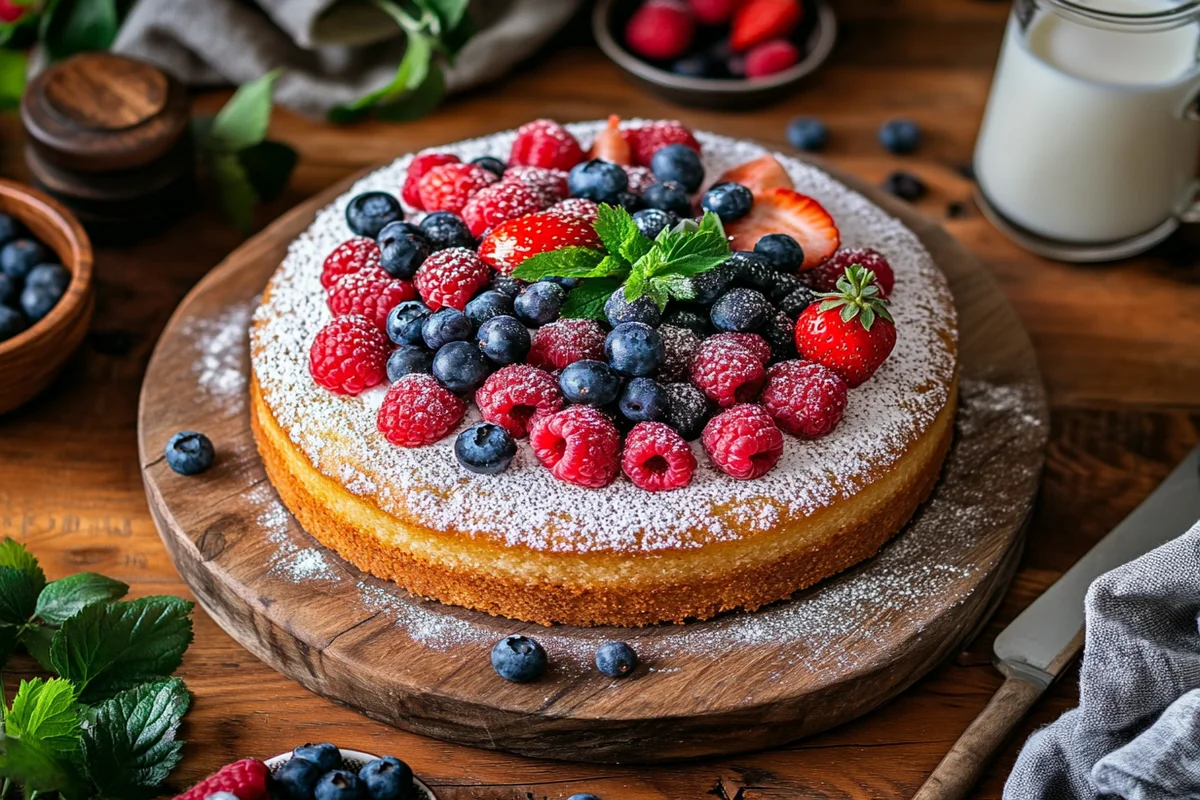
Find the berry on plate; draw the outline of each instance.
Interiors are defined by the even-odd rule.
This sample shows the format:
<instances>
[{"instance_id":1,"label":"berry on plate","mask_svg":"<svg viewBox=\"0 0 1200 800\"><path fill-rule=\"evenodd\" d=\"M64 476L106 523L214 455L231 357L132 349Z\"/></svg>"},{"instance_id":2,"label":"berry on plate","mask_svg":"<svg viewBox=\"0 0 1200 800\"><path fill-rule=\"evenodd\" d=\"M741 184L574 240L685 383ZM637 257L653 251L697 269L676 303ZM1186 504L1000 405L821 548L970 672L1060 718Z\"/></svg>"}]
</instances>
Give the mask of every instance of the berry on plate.
<instances>
[{"instance_id":1,"label":"berry on plate","mask_svg":"<svg viewBox=\"0 0 1200 800\"><path fill-rule=\"evenodd\" d=\"M517 635L511 635L496 643L491 652L491 662L494 669L500 677L513 682L524 683L534 681L541 677L547 666L547 654L539 643L528 637Z\"/></svg>"},{"instance_id":2,"label":"berry on plate","mask_svg":"<svg viewBox=\"0 0 1200 800\"><path fill-rule=\"evenodd\" d=\"M418 184L418 191L424 208L429 211L448 211L459 215L472 196L482 189L498 180L495 174L476 165L453 162L434 167L421 177Z\"/></svg>"},{"instance_id":3,"label":"berry on plate","mask_svg":"<svg viewBox=\"0 0 1200 800\"><path fill-rule=\"evenodd\" d=\"M394 382L409 374L432 374L433 354L424 348L416 345L404 344L397 348L389 357L386 365L387 377L390 382Z\"/></svg>"},{"instance_id":4,"label":"berry on plate","mask_svg":"<svg viewBox=\"0 0 1200 800\"><path fill-rule=\"evenodd\" d=\"M743 218L751 212L754 202L754 196L748 188L738 183L724 181L715 184L705 192L701 200L701 207L707 211L711 211L719 217L723 223L730 223Z\"/></svg>"},{"instance_id":5,"label":"berry on plate","mask_svg":"<svg viewBox=\"0 0 1200 800\"><path fill-rule=\"evenodd\" d=\"M337 394L356 395L367 389L380 384L386 379L386 365L392 346L386 334L372 321L360 315L350 315L336 318L324 326L317 334L310 348L309 365L310 373L319 385Z\"/></svg>"},{"instance_id":6,"label":"berry on plate","mask_svg":"<svg viewBox=\"0 0 1200 800\"><path fill-rule=\"evenodd\" d=\"M527 360L530 365L551 371L558 371L580 359L604 360L605 332L595 320L579 319L563 319L538 329L534 335Z\"/></svg>"},{"instance_id":7,"label":"berry on plate","mask_svg":"<svg viewBox=\"0 0 1200 800\"><path fill-rule=\"evenodd\" d=\"M568 173L564 170L527 165L517 165L507 169L503 176L503 181L522 183L533 191L543 209L563 200L569 196L568 183Z\"/></svg>"},{"instance_id":8,"label":"berry on plate","mask_svg":"<svg viewBox=\"0 0 1200 800\"><path fill-rule=\"evenodd\" d=\"M890 264L882 254L872 248L847 248L838 250L833 256L816 268L805 273L803 279L816 292L832 292L836 289L838 280L845 276L847 268L856 264L873 273L882 297L890 297L895 285L895 274Z\"/></svg>"},{"instance_id":9,"label":"berry on plate","mask_svg":"<svg viewBox=\"0 0 1200 800\"><path fill-rule=\"evenodd\" d=\"M514 364L524 361L531 349L531 337L527 328L512 315L498 315L485 320L480 326L477 332L477 342L484 355L495 364L502 365Z\"/></svg>"},{"instance_id":10,"label":"berry on plate","mask_svg":"<svg viewBox=\"0 0 1200 800\"><path fill-rule=\"evenodd\" d=\"M732 238L731 246L735 249L749 250L754 249L758 241L768 234L783 233L793 238L802 248L804 255L803 269L809 269L821 263L835 252L840 243L840 233L830 214L815 199L790 189L779 187L756 193L753 207L746 216L726 226L726 231Z\"/></svg>"},{"instance_id":11,"label":"berry on plate","mask_svg":"<svg viewBox=\"0 0 1200 800\"><path fill-rule=\"evenodd\" d=\"M464 309L468 301L490 282L491 271L486 263L473 250L456 247L435 252L424 261L414 277L414 283L417 291L428 306L434 310L447 306L460 310Z\"/></svg>"},{"instance_id":12,"label":"berry on plate","mask_svg":"<svg viewBox=\"0 0 1200 800\"><path fill-rule=\"evenodd\" d=\"M227 792L236 796L241 800L265 800L268 796L267 786L270 773L263 762L252 759L244 759L225 766L215 773L199 782L185 792L177 796L174 800L203 800L213 794L220 792Z\"/></svg>"},{"instance_id":13,"label":"berry on plate","mask_svg":"<svg viewBox=\"0 0 1200 800\"><path fill-rule=\"evenodd\" d=\"M761 402L766 411L783 431L802 438L813 439L826 435L833 431L841 421L847 404L848 388L845 382L833 371L818 363L793 360L775 364L768 370L767 381L761 396Z\"/></svg>"},{"instance_id":14,"label":"berry on plate","mask_svg":"<svg viewBox=\"0 0 1200 800\"><path fill-rule=\"evenodd\" d=\"M488 475L497 474L508 468L517 451L516 443L512 435L502 426L489 422L483 422L469 427L456 438L454 450L456 458L463 467L472 473Z\"/></svg>"},{"instance_id":15,"label":"berry on plate","mask_svg":"<svg viewBox=\"0 0 1200 800\"><path fill-rule=\"evenodd\" d=\"M453 247L464 247L470 249L474 249L476 243L466 223L461 217L450 212L438 211L426 215L419 224L419 228L425 235L433 250L441 250Z\"/></svg>"},{"instance_id":16,"label":"berry on plate","mask_svg":"<svg viewBox=\"0 0 1200 800\"><path fill-rule=\"evenodd\" d=\"M841 376L852 389L870 378L891 353L896 341L896 329L873 274L855 263L847 268L846 274L839 280L835 292L823 296L800 315L795 328L796 347L802 358L822 364Z\"/></svg>"},{"instance_id":17,"label":"berry on plate","mask_svg":"<svg viewBox=\"0 0 1200 800\"><path fill-rule=\"evenodd\" d=\"M611 367L623 375L633 377L652 375L656 371L663 358L664 353L662 339L656 330L648 325L638 322L627 322L617 325L605 338L605 354Z\"/></svg>"},{"instance_id":18,"label":"berry on plate","mask_svg":"<svg viewBox=\"0 0 1200 800\"><path fill-rule=\"evenodd\" d=\"M360 315L368 319L382 330L386 327L389 312L399 304L414 298L416 294L412 282L393 278L385 274L363 271L345 276L337 282L327 296L327 305L335 316Z\"/></svg>"},{"instance_id":19,"label":"berry on plate","mask_svg":"<svg viewBox=\"0 0 1200 800\"><path fill-rule=\"evenodd\" d=\"M786 130L787 141L796 149L811 152L822 150L828 144L829 136L829 130L824 122L814 117L797 116L791 119L788 124Z\"/></svg>"},{"instance_id":20,"label":"berry on plate","mask_svg":"<svg viewBox=\"0 0 1200 800\"><path fill-rule=\"evenodd\" d=\"M785 39L773 39L756 45L747 52L745 59L745 76L750 79L768 77L784 71L798 63L801 55L799 49L791 42Z\"/></svg>"},{"instance_id":21,"label":"berry on plate","mask_svg":"<svg viewBox=\"0 0 1200 800\"><path fill-rule=\"evenodd\" d=\"M520 182L502 180L480 190L470 198L462 210L462 217L473 237L479 237L489 229L502 222L539 211L544 206L538 197L530 187Z\"/></svg>"},{"instance_id":22,"label":"berry on plate","mask_svg":"<svg viewBox=\"0 0 1200 800\"><path fill-rule=\"evenodd\" d=\"M603 644L596 650L594 661L598 670L604 675L614 678L622 678L632 673L637 666L638 660L636 653L632 647L625 642L611 641Z\"/></svg>"},{"instance_id":23,"label":"berry on plate","mask_svg":"<svg viewBox=\"0 0 1200 800\"><path fill-rule=\"evenodd\" d=\"M484 420L502 426L515 438L522 438L528 435L530 424L536 416L552 414L562 409L564 404L558 383L549 373L526 364L513 364L502 368L487 378L482 386L477 390L475 399Z\"/></svg>"},{"instance_id":24,"label":"berry on plate","mask_svg":"<svg viewBox=\"0 0 1200 800\"><path fill-rule=\"evenodd\" d=\"M601 488L612 483L620 469L620 434L611 420L600 411L589 406L575 405L548 416L535 417L529 438L536 458L559 480L589 488Z\"/></svg>"},{"instance_id":25,"label":"berry on plate","mask_svg":"<svg viewBox=\"0 0 1200 800\"><path fill-rule=\"evenodd\" d=\"M300 745L293 749L293 758L301 759L313 762L323 773L342 768L342 759L340 751L334 744L327 742L320 743L307 743Z\"/></svg>"},{"instance_id":26,"label":"berry on plate","mask_svg":"<svg viewBox=\"0 0 1200 800\"><path fill-rule=\"evenodd\" d=\"M646 189L641 198L646 206L682 217L690 215L691 209L691 200L686 190L679 184L673 181L659 181L652 184Z\"/></svg>"},{"instance_id":27,"label":"berry on plate","mask_svg":"<svg viewBox=\"0 0 1200 800\"><path fill-rule=\"evenodd\" d=\"M775 188L793 189L794 185L789 174L783 166L774 156L767 154L726 171L718 178L718 182L729 182L743 185L756 194Z\"/></svg>"},{"instance_id":28,"label":"berry on plate","mask_svg":"<svg viewBox=\"0 0 1200 800\"><path fill-rule=\"evenodd\" d=\"M636 424L626 438L625 449L621 459L622 470L635 486L650 492L667 491L684 487L690 483L697 465L697 461L691 449L678 432L668 425L660 422L647 421Z\"/></svg>"},{"instance_id":29,"label":"berry on plate","mask_svg":"<svg viewBox=\"0 0 1200 800\"><path fill-rule=\"evenodd\" d=\"M169 467L178 474L188 476L200 474L212 466L215 455L214 447L210 439L202 433L191 431L182 431L172 436L165 447L165 459Z\"/></svg>"},{"instance_id":30,"label":"berry on plate","mask_svg":"<svg viewBox=\"0 0 1200 800\"><path fill-rule=\"evenodd\" d=\"M684 53L691 44L694 33L694 21L686 4L681 0L645 0L629 19L625 29L625 43L634 53L650 60L667 60L676 58Z\"/></svg>"},{"instance_id":31,"label":"berry on plate","mask_svg":"<svg viewBox=\"0 0 1200 800\"><path fill-rule=\"evenodd\" d=\"M345 770L335 769L323 774L314 789L314 800L361 800L363 791L356 773Z\"/></svg>"},{"instance_id":32,"label":"berry on plate","mask_svg":"<svg viewBox=\"0 0 1200 800\"><path fill-rule=\"evenodd\" d=\"M419 194L419 181L428 171L437 166L450 163L458 163L460 160L458 156L450 154L434 153L426 153L415 156L410 163L406 173L406 177L402 186L401 199L410 206L418 210L425 210Z\"/></svg>"},{"instance_id":33,"label":"berry on plate","mask_svg":"<svg viewBox=\"0 0 1200 800\"><path fill-rule=\"evenodd\" d=\"M463 418L467 407L464 400L445 388L429 375L411 374L394 383L387 392L377 416L377 428L391 444L404 447L418 447L436 443L456 428Z\"/></svg>"},{"instance_id":34,"label":"berry on plate","mask_svg":"<svg viewBox=\"0 0 1200 800\"><path fill-rule=\"evenodd\" d=\"M380 231L377 242L380 250L380 264L387 273L396 278L411 279L416 270L430 253L432 248L423 231L417 226L407 222L391 222Z\"/></svg>"},{"instance_id":35,"label":"berry on plate","mask_svg":"<svg viewBox=\"0 0 1200 800\"><path fill-rule=\"evenodd\" d=\"M403 220L404 214L399 201L393 196L385 192L372 191L360 194L351 199L347 206L345 213L347 223L353 233L360 236L375 238L386 224Z\"/></svg>"},{"instance_id":36,"label":"berry on plate","mask_svg":"<svg viewBox=\"0 0 1200 800\"><path fill-rule=\"evenodd\" d=\"M622 415L632 423L656 421L665 415L667 402L665 390L657 381L646 377L636 377L627 382L618 401L618 407Z\"/></svg>"},{"instance_id":37,"label":"berry on plate","mask_svg":"<svg viewBox=\"0 0 1200 800\"><path fill-rule=\"evenodd\" d=\"M783 445L783 435L766 411L758 405L743 404L732 407L712 418L705 427L702 436L702 444L711 461L721 470L732 477L743 480L756 479L770 471L782 455Z\"/></svg>"},{"instance_id":38,"label":"berry on plate","mask_svg":"<svg viewBox=\"0 0 1200 800\"><path fill-rule=\"evenodd\" d=\"M271 781L271 800L313 800L313 793L322 773L318 765L305 759L292 758L281 766L274 774ZM195 800L205 800L201 797Z\"/></svg>"},{"instance_id":39,"label":"berry on plate","mask_svg":"<svg viewBox=\"0 0 1200 800\"><path fill-rule=\"evenodd\" d=\"M676 143L667 145L655 152L651 159L650 167L655 178L661 181L673 181L678 183L689 193L694 193L699 190L704 178L705 172L698 153L693 149L685 145Z\"/></svg>"},{"instance_id":40,"label":"berry on plate","mask_svg":"<svg viewBox=\"0 0 1200 800\"><path fill-rule=\"evenodd\" d=\"M671 144L682 144L700 153L701 146L689 129L677 120L658 120L630 129L628 133L633 151L635 165L650 167L653 156L661 148Z\"/></svg>"},{"instance_id":41,"label":"berry on plate","mask_svg":"<svg viewBox=\"0 0 1200 800\"><path fill-rule=\"evenodd\" d=\"M580 163L571 169L568 178L568 187L572 196L594 201L612 204L617 202L617 196L628 189L628 175L620 165L599 159L592 159Z\"/></svg>"},{"instance_id":42,"label":"berry on plate","mask_svg":"<svg viewBox=\"0 0 1200 800\"><path fill-rule=\"evenodd\" d=\"M527 285L513 300L514 315L522 322L532 327L541 327L557 320L567 296L567 291L561 286L553 282L544 280Z\"/></svg>"},{"instance_id":43,"label":"berry on plate","mask_svg":"<svg viewBox=\"0 0 1200 800\"><path fill-rule=\"evenodd\" d=\"M757 398L766 378L764 362L754 351L736 342L705 340L691 364L691 381L720 407L727 408L740 403L752 402Z\"/></svg>"},{"instance_id":44,"label":"berry on plate","mask_svg":"<svg viewBox=\"0 0 1200 800\"><path fill-rule=\"evenodd\" d=\"M484 238L479 247L479 256L485 262L504 274L511 274L516 267L526 259L536 254L573 246L593 248L600 246L600 240L591 224L577 217L546 211L507 221L494 228Z\"/></svg>"},{"instance_id":45,"label":"berry on plate","mask_svg":"<svg viewBox=\"0 0 1200 800\"><path fill-rule=\"evenodd\" d=\"M381 255L379 246L374 239L363 237L355 237L339 245L327 256L324 262L320 279L322 287L329 291L340 278L372 267L381 268Z\"/></svg>"},{"instance_id":46,"label":"berry on plate","mask_svg":"<svg viewBox=\"0 0 1200 800\"><path fill-rule=\"evenodd\" d=\"M626 131L620 129L620 118L616 115L609 115L607 126L596 135L587 156L592 159L600 159L615 164L626 166L633 164L633 157L629 138Z\"/></svg>"},{"instance_id":47,"label":"berry on plate","mask_svg":"<svg viewBox=\"0 0 1200 800\"><path fill-rule=\"evenodd\" d=\"M539 119L522 125L517 131L508 162L511 166L526 165L564 170L568 170L584 158L583 150L573 135L557 122L547 119Z\"/></svg>"},{"instance_id":48,"label":"berry on plate","mask_svg":"<svg viewBox=\"0 0 1200 800\"><path fill-rule=\"evenodd\" d=\"M755 45L774 39L786 38L802 19L803 10L799 0L746 0L735 13L733 17L731 43L733 49L740 52L747 50Z\"/></svg>"}]
</instances>

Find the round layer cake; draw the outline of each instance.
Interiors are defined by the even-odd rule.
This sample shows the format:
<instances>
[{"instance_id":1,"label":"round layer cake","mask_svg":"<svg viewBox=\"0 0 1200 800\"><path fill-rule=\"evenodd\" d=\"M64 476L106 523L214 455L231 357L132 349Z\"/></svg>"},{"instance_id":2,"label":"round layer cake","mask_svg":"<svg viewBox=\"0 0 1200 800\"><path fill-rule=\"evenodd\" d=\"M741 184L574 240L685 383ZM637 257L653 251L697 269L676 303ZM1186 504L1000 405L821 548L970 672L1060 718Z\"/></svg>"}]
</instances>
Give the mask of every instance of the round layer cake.
<instances>
[{"instance_id":1,"label":"round layer cake","mask_svg":"<svg viewBox=\"0 0 1200 800\"><path fill-rule=\"evenodd\" d=\"M815 167L777 153L798 191L819 200L837 222L843 247L872 247L885 255L896 274L889 307L898 334L893 352L872 377L850 392L843 421L830 435L810 441L787 435L775 468L755 480L738 480L717 469L694 442L698 465L689 485L671 491L648 493L622 476L598 490L562 482L540 464L524 439L509 469L493 476L468 473L455 459L453 434L428 447L394 447L376 427L386 384L350 397L318 387L308 370L308 351L317 333L331 318L319 278L326 255L351 236L344 216L349 199L369 189L398 193L411 157L404 157L360 180L297 239L266 289L252 326L252 425L269 476L283 501L310 534L360 568L422 596L499 615L546 624L631 626L706 618L731 609L754 609L781 599L870 557L905 525L933 489L951 441L956 405L956 315L946 280L914 234L890 215ZM766 153L756 144L697 131L707 175L714 176ZM437 149L463 158L509 155L513 131ZM567 125L585 147L602 127L599 122ZM460 428L479 422L479 410L472 404Z\"/></svg>"}]
</instances>

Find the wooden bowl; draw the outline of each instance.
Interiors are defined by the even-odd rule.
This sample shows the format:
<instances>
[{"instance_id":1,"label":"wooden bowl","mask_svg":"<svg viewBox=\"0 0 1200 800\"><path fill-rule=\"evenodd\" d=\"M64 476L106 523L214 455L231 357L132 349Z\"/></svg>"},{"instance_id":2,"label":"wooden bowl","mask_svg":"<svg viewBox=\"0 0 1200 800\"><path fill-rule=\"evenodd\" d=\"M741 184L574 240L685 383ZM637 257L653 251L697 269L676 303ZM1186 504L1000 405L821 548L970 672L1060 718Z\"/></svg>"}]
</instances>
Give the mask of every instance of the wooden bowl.
<instances>
[{"instance_id":1,"label":"wooden bowl","mask_svg":"<svg viewBox=\"0 0 1200 800\"><path fill-rule=\"evenodd\" d=\"M89 238L77 220L60 204L38 191L8 180L0 180L0 212L8 214L22 222L31 234L55 252L64 267L71 272L72 278L65 293L49 314L15 337L0 343L0 415L25 403L47 387L85 336L91 319L94 302L93 271L93 254Z\"/></svg>"},{"instance_id":2,"label":"wooden bowl","mask_svg":"<svg viewBox=\"0 0 1200 800\"><path fill-rule=\"evenodd\" d=\"M776 101L794 91L802 80L827 60L836 42L837 26L833 11L825 0L810 0L804 6L813 12L813 20L807 30L802 32L804 56L800 62L787 70L765 78L745 79L694 78L674 74L634 55L622 45L618 35L639 3L635 0L599 0L593 9L592 26L595 38L602 51L628 75L653 92L673 102L689 106L730 109L757 107Z\"/></svg>"}]
</instances>

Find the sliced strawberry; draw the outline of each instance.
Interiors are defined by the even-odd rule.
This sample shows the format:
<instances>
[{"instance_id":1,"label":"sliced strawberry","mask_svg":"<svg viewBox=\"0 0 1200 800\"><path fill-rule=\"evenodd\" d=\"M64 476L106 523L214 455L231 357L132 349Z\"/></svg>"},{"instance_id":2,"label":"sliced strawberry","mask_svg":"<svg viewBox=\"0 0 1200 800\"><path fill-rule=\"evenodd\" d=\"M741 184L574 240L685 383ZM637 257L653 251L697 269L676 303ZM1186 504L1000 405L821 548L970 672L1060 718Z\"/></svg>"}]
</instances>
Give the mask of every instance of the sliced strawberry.
<instances>
[{"instance_id":1,"label":"sliced strawberry","mask_svg":"<svg viewBox=\"0 0 1200 800\"><path fill-rule=\"evenodd\" d=\"M479 255L485 262L504 274L511 274L516 267L526 259L536 254L571 246L596 247L601 243L591 224L579 218L547 211L528 215L502 223L491 230L480 243Z\"/></svg>"},{"instance_id":2,"label":"sliced strawberry","mask_svg":"<svg viewBox=\"0 0 1200 800\"><path fill-rule=\"evenodd\" d=\"M769 40L786 38L802 19L803 11L799 0L749 0L735 12L732 25L731 45L735 51L744 51L758 44Z\"/></svg>"},{"instance_id":3,"label":"sliced strawberry","mask_svg":"<svg viewBox=\"0 0 1200 800\"><path fill-rule=\"evenodd\" d=\"M801 271L815 267L833 254L840 244L840 233L831 216L815 199L786 188L778 187L754 194L754 205L748 215L726 226L726 231L732 238L732 247L736 250L752 250L761 237L771 233L784 233L793 237L805 252Z\"/></svg>"},{"instance_id":4,"label":"sliced strawberry","mask_svg":"<svg viewBox=\"0 0 1200 800\"><path fill-rule=\"evenodd\" d=\"M589 159L599 159L624 166L630 166L634 164L631 144L626 132L619 128L620 118L616 115L610 115L608 119L608 126L597 134L588 155Z\"/></svg>"},{"instance_id":5,"label":"sliced strawberry","mask_svg":"<svg viewBox=\"0 0 1200 800\"><path fill-rule=\"evenodd\" d=\"M718 178L718 182L728 181L742 184L755 193L778 187L793 189L794 185L787 171L775 157L769 154L744 163L725 172Z\"/></svg>"}]
</instances>

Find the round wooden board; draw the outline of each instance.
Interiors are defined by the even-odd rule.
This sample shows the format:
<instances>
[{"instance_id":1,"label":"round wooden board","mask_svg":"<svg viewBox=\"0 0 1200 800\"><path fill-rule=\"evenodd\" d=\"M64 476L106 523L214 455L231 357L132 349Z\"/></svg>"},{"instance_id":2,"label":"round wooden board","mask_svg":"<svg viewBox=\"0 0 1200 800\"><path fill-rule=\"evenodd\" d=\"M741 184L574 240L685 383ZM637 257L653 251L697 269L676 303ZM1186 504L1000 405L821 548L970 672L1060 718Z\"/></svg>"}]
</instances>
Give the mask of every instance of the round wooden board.
<instances>
[{"instance_id":1,"label":"round wooden board","mask_svg":"<svg viewBox=\"0 0 1200 800\"><path fill-rule=\"evenodd\" d=\"M961 404L956 441L935 494L905 531L869 562L770 608L686 625L631 629L543 628L413 598L397 587L364 575L310 538L283 507L267 480L250 431L246 392L249 368L246 327L262 289L293 240L354 178L335 186L288 213L225 259L184 300L161 337L145 377L139 412L140 454L150 508L174 563L203 606L225 630L259 658L319 694L402 728L454 742L541 757L603 761L654 761L747 751L788 742L858 717L905 689L968 639L998 602L1016 566L1043 463L1049 416L1033 350L1016 314L986 270L947 233L895 199L849 176L828 170L913 228L950 280L960 316ZM510 685L493 674L488 656L493 641L517 631L541 640L553 664L546 677L532 685ZM163 463L163 445L183 428L204 430L217 445L215 468L197 479L178 476ZM596 644L611 638L632 642L645 663L633 677L618 682L601 676L590 664Z\"/></svg>"}]
</instances>

